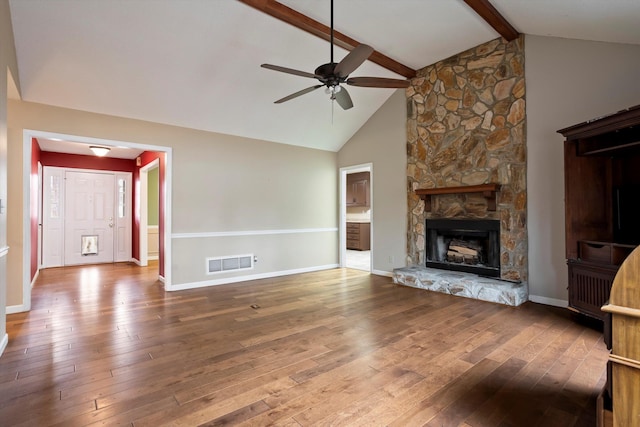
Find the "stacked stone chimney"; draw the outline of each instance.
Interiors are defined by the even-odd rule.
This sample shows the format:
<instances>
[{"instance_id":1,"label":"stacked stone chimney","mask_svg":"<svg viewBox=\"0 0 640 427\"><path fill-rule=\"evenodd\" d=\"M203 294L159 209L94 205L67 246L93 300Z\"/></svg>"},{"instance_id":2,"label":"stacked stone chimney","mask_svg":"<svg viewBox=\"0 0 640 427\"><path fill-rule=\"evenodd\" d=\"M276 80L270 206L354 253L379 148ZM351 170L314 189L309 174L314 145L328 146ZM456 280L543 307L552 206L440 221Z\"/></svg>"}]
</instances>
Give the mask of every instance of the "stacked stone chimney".
<instances>
[{"instance_id":1,"label":"stacked stone chimney","mask_svg":"<svg viewBox=\"0 0 640 427\"><path fill-rule=\"evenodd\" d=\"M407 90L408 116L407 126L408 178L408 265L425 265L425 218L492 218L501 220L501 278L527 282L526 175L526 134L524 56L524 38L507 43L503 38L494 40L420 70ZM501 183L496 212L488 211L486 199L480 194L433 196L431 212L424 212L424 202L414 193L414 189L473 185L487 183Z\"/></svg>"}]
</instances>

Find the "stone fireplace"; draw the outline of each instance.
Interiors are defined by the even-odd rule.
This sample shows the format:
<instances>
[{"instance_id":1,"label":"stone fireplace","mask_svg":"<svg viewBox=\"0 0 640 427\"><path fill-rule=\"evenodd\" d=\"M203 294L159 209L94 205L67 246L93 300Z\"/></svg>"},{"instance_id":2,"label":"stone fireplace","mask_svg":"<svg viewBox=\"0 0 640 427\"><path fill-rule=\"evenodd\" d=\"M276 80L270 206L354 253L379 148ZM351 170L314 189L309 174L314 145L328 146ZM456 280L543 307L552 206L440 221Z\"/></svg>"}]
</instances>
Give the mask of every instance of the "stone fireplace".
<instances>
[{"instance_id":1,"label":"stone fireplace","mask_svg":"<svg viewBox=\"0 0 640 427\"><path fill-rule=\"evenodd\" d=\"M524 40L522 37L511 42L499 38L419 70L407 92L407 178L408 208L407 265L424 269L432 247L428 243L427 228L430 220L487 220L499 223L498 269L492 266L491 275L507 283L524 285L526 301L527 263L526 196L526 131L524 61ZM517 299L522 303L522 291Z\"/></svg>"}]
</instances>

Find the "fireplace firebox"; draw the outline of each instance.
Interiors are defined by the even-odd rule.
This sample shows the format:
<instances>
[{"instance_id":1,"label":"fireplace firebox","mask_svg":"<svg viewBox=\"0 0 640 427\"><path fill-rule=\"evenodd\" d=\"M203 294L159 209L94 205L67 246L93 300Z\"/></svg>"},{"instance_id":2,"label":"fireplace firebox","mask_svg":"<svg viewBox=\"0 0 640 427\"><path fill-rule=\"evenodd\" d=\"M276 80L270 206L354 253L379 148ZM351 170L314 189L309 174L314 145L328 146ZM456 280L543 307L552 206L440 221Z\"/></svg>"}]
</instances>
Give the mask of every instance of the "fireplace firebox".
<instances>
[{"instance_id":1,"label":"fireplace firebox","mask_svg":"<svg viewBox=\"0 0 640 427\"><path fill-rule=\"evenodd\" d=\"M472 273L490 277L500 277L500 221L488 219L426 219L426 266L428 267Z\"/></svg>"}]
</instances>

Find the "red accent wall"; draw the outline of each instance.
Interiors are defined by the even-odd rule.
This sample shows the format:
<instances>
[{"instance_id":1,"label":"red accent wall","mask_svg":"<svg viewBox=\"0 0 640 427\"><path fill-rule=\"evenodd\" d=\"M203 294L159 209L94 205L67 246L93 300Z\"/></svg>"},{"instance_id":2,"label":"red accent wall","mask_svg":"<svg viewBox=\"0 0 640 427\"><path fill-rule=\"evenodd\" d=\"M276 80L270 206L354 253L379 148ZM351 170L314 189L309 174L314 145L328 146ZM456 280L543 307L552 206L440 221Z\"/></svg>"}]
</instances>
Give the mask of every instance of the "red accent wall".
<instances>
[{"instance_id":1,"label":"red accent wall","mask_svg":"<svg viewBox=\"0 0 640 427\"><path fill-rule=\"evenodd\" d=\"M40 160L43 165L49 166L84 169L102 170L124 172L135 172L136 169L135 160L93 156L47 152L40 152Z\"/></svg>"},{"instance_id":2,"label":"red accent wall","mask_svg":"<svg viewBox=\"0 0 640 427\"><path fill-rule=\"evenodd\" d=\"M36 138L32 138L32 143L31 148L32 152L31 159L30 182L30 224L31 238L30 261L30 278L32 281L38 268L38 183L38 163L41 159L42 152L41 151Z\"/></svg>"},{"instance_id":3,"label":"red accent wall","mask_svg":"<svg viewBox=\"0 0 640 427\"><path fill-rule=\"evenodd\" d=\"M145 151L140 155L141 163L140 167L136 168L133 175L134 199L134 215L132 249L132 256L136 259L140 260L140 244L139 240L140 218L140 199L139 195L140 177L140 168L145 166L159 158L159 255L159 275L164 276L164 270L165 248L164 244L165 228L165 211L164 206L166 194L165 174L166 172L166 153L162 152Z\"/></svg>"}]
</instances>

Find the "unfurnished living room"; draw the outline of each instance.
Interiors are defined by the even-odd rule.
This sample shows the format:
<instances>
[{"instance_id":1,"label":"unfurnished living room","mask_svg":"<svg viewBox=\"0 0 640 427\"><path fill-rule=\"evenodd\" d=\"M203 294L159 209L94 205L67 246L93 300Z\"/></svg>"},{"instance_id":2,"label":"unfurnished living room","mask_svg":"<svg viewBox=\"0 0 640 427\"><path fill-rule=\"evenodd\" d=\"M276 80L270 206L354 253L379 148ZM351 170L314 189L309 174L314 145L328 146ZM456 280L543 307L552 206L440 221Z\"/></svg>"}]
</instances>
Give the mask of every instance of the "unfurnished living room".
<instances>
[{"instance_id":1,"label":"unfurnished living room","mask_svg":"<svg viewBox=\"0 0 640 427\"><path fill-rule=\"evenodd\" d=\"M0 426L312 425L509 427L528 426L640 426L640 161L640 2L627 0L161 0L0 0Z\"/></svg>"}]
</instances>

